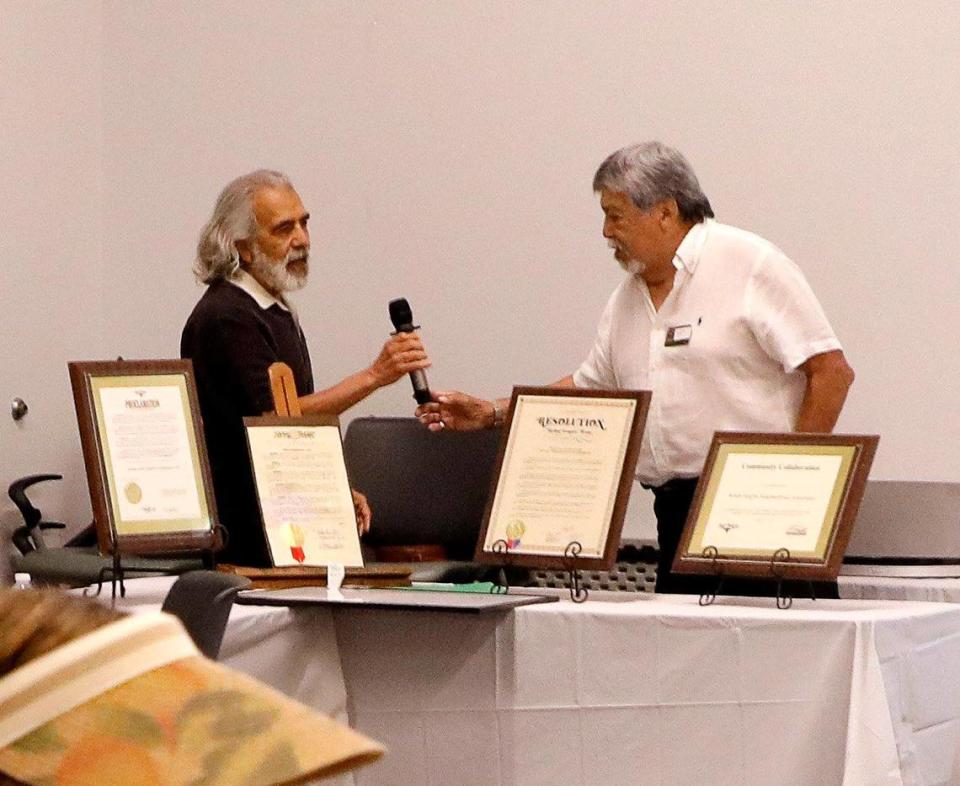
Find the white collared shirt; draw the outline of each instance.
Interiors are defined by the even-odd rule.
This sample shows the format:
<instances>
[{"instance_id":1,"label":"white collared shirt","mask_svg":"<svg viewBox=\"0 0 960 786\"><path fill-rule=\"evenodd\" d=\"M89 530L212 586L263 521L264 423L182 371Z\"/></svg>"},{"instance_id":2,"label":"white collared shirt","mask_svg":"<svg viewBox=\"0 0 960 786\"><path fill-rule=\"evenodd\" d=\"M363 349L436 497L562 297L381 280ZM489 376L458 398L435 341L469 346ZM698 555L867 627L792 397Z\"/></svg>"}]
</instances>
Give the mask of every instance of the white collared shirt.
<instances>
[{"instance_id":1,"label":"white collared shirt","mask_svg":"<svg viewBox=\"0 0 960 786\"><path fill-rule=\"evenodd\" d=\"M287 303L277 298L264 288L262 284L248 272L242 268L238 268L236 272L227 280L244 291L252 297L262 309L266 310L276 304L286 311L292 311Z\"/></svg>"},{"instance_id":2,"label":"white collared shirt","mask_svg":"<svg viewBox=\"0 0 960 786\"><path fill-rule=\"evenodd\" d=\"M572 379L581 388L653 390L636 470L638 481L657 486L673 478L699 476L715 430L792 432L807 382L799 366L812 356L841 347L819 303L798 267L777 248L757 235L709 219L691 228L677 249L674 261L677 270L671 291L657 312L643 279L630 276L614 291L601 317L594 346ZM679 336L689 335L689 343L665 346L670 328Z\"/></svg>"}]
</instances>

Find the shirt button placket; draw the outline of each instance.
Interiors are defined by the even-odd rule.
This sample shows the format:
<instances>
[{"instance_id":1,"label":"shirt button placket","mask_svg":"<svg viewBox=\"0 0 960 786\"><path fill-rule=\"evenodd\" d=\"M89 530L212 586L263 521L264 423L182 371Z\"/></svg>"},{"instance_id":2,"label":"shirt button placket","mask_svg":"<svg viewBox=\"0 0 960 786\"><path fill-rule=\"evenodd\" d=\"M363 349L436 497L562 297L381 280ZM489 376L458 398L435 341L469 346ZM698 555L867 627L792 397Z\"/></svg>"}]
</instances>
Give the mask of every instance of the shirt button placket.
<instances>
[{"instance_id":1,"label":"shirt button placket","mask_svg":"<svg viewBox=\"0 0 960 786\"><path fill-rule=\"evenodd\" d=\"M653 395L650 407L656 411L648 421L650 451L657 471L661 472L663 465L662 447L664 443L663 427L662 396ZM651 327L650 332L648 352L649 362L649 382L651 390L663 390L659 378L659 372L661 365L661 356L665 334L659 319L655 319Z\"/></svg>"}]
</instances>

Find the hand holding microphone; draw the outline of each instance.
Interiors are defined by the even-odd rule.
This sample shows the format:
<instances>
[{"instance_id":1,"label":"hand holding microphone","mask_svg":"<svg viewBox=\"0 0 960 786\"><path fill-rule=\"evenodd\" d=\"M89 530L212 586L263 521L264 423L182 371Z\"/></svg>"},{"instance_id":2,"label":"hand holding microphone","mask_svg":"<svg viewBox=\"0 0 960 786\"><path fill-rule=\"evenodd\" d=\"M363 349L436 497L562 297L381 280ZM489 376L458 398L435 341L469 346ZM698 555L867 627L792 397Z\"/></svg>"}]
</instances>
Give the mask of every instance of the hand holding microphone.
<instances>
[{"instance_id":1,"label":"hand holding microphone","mask_svg":"<svg viewBox=\"0 0 960 786\"><path fill-rule=\"evenodd\" d=\"M371 369L380 386L390 384L398 380L404 374L409 374L414 386L414 396L419 403L430 401L430 395L424 372L431 364L419 336L414 332L417 328L413 323L412 313L406 300L401 298L390 302L390 317L397 332L386 342Z\"/></svg>"}]
</instances>

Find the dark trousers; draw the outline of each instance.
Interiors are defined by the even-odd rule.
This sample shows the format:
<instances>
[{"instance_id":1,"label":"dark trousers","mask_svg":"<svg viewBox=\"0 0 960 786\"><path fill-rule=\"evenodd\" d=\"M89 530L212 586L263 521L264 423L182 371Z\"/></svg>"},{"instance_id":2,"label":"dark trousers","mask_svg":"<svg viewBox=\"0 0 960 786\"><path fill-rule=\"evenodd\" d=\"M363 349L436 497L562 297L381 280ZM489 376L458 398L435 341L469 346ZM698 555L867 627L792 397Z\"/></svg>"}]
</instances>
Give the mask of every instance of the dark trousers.
<instances>
[{"instance_id":1,"label":"dark trousers","mask_svg":"<svg viewBox=\"0 0 960 786\"><path fill-rule=\"evenodd\" d=\"M702 594L715 592L725 595L758 596L772 597L778 593L776 580L733 578L726 578L718 589L717 577L688 574L673 574L671 569L697 486L698 478L685 479L674 479L658 487L648 487L654 493L654 511L657 521L659 553L655 591L659 593L688 594ZM781 588L783 594L798 597L810 596L811 582L795 581L784 581ZM839 598L836 582L813 582L812 592L819 598Z\"/></svg>"},{"instance_id":2,"label":"dark trousers","mask_svg":"<svg viewBox=\"0 0 960 786\"><path fill-rule=\"evenodd\" d=\"M671 569L690 507L697 487L697 478L671 480L661 486L650 488L654 495L654 511L656 518L659 553L655 589L656 593L700 594L708 590L709 582L705 581L704 577L687 574L672 574Z\"/></svg>"}]
</instances>

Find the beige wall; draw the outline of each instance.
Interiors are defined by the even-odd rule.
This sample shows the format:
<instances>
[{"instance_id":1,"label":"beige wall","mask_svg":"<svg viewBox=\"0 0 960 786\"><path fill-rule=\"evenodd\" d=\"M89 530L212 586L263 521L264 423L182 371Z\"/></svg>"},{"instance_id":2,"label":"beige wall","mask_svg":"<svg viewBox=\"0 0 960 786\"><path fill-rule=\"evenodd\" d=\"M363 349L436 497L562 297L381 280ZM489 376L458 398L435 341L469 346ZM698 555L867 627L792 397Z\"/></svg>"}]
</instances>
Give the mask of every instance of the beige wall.
<instances>
[{"instance_id":1,"label":"beige wall","mask_svg":"<svg viewBox=\"0 0 960 786\"><path fill-rule=\"evenodd\" d=\"M597 316L620 275L604 245L590 177L605 154L625 143L656 136L683 149L693 162L721 220L756 230L781 246L808 273L859 375L839 428L882 434L874 477L960 480L957 350L959 284L953 247L960 191L959 8L955 3L725 2L371 2L22 4L0 0L0 123L14 144L0 146L5 229L2 242L4 357L0 391L3 482L29 471L55 470L69 475L68 492L49 496L49 513L78 523L89 515L65 370L69 358L176 356L180 326L200 292L188 272L196 235L221 185L235 174L264 165L288 170L312 212L315 262L310 287L298 298L320 386L370 361L389 329L385 302L402 294L410 300L434 359L431 384L502 396L514 384L552 380L573 370L590 345ZM359 405L352 414L402 414L411 411L408 385L400 384ZM25 383L37 402L27 428L13 429L5 407ZM46 314L32 339L22 340L24 312ZM649 531L635 506L630 534Z\"/></svg>"},{"instance_id":2,"label":"beige wall","mask_svg":"<svg viewBox=\"0 0 960 786\"><path fill-rule=\"evenodd\" d=\"M77 523L90 517L66 361L106 352L110 284L103 240L102 139L103 40L99 4L0 2L0 348L0 534L22 521L5 495L8 484L21 475L51 472L64 474L65 482L39 486L33 499L49 518ZM21 396L31 407L27 418L15 424L10 417L10 400ZM0 558L0 579L5 578L6 560ZM3 534L0 556L6 553L7 539Z\"/></svg>"}]
</instances>

